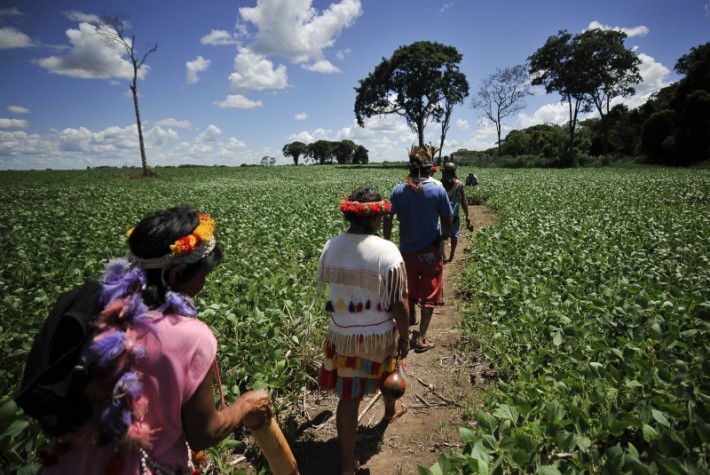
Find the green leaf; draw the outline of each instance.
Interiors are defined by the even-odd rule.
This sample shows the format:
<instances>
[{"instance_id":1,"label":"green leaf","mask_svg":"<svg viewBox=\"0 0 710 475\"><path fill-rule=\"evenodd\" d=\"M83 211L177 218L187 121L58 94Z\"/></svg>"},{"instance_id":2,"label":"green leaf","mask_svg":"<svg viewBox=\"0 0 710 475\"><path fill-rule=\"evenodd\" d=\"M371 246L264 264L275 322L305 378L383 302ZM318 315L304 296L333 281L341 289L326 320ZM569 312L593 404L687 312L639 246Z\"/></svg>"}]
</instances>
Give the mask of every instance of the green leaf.
<instances>
[{"instance_id":1,"label":"green leaf","mask_svg":"<svg viewBox=\"0 0 710 475\"><path fill-rule=\"evenodd\" d=\"M663 412L660 411L655 409L651 409L651 413L653 418L660 424L666 427L670 427L670 423Z\"/></svg>"},{"instance_id":2,"label":"green leaf","mask_svg":"<svg viewBox=\"0 0 710 475\"><path fill-rule=\"evenodd\" d=\"M500 418L511 421L512 423L516 423L519 416L519 412L515 406L511 406L507 404L499 404L493 414Z\"/></svg>"},{"instance_id":3,"label":"green leaf","mask_svg":"<svg viewBox=\"0 0 710 475\"><path fill-rule=\"evenodd\" d=\"M541 475L561 475L561 473L558 468L552 465L542 465L537 468L536 474Z\"/></svg>"},{"instance_id":4,"label":"green leaf","mask_svg":"<svg viewBox=\"0 0 710 475\"><path fill-rule=\"evenodd\" d=\"M651 426L647 424L643 424L642 430L644 439L648 442L658 439L660 436L656 430Z\"/></svg>"}]
</instances>

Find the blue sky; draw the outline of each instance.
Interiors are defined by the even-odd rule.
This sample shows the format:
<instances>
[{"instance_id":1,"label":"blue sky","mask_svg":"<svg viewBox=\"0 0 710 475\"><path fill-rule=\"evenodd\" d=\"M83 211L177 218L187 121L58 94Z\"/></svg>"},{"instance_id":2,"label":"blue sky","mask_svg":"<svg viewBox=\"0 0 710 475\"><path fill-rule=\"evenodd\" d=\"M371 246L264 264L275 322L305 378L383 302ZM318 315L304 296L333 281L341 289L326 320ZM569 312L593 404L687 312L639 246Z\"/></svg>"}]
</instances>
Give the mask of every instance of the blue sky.
<instances>
[{"instance_id":1,"label":"blue sky","mask_svg":"<svg viewBox=\"0 0 710 475\"><path fill-rule=\"evenodd\" d=\"M470 82L471 96L454 110L444 154L463 148L479 151L495 145L495 127L470 105L484 78L499 69L521 64L551 36L563 29L575 34L591 27L622 29L629 35L625 44L640 56L642 80L635 96L625 101L632 108L644 102L649 95L679 78L672 70L678 58L695 46L710 41L710 0L598 0L594 2L569 0L500 0L496 2L423 0L338 0L334 2L305 0L169 0L0 0L0 169L80 169L89 166L141 166L130 86L132 74L126 57L100 40L88 22L97 15L122 13L130 20L125 33L135 36L135 48L140 56L155 42L159 49L148 57L138 87L148 161L153 166L186 164L231 165L259 163L264 156L274 156L277 164L293 163L281 154L282 146L293 141L351 140L368 148L371 162L406 159L406 149L417 140L403 119L390 116L368 120L363 129L356 124L353 110L356 86L382 61L400 47L422 39L455 46L463 56L460 67ZM541 123L565 123L569 115L558 97L537 89L524 111L505 120L503 133ZM438 144L439 126L429 125L426 140Z\"/></svg>"}]
</instances>

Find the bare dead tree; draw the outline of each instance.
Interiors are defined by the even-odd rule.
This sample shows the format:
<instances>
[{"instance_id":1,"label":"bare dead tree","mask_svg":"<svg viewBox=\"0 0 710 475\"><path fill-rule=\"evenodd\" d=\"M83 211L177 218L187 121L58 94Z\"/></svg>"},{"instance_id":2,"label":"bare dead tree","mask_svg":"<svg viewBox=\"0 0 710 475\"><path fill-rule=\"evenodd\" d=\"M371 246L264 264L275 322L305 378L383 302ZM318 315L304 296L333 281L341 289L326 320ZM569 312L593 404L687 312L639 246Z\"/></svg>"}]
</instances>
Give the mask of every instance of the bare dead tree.
<instances>
[{"instance_id":1,"label":"bare dead tree","mask_svg":"<svg viewBox=\"0 0 710 475\"><path fill-rule=\"evenodd\" d=\"M128 36L125 31L127 23L127 19L126 15L120 14L104 15L98 21L93 24L99 34L107 44L117 44L123 47L132 65L133 73L132 81L129 87L132 93L137 126L142 167L144 176L151 176L151 172L148 166L144 143L138 98L137 86L139 70L145 63L148 56L157 50L159 44L155 43L150 45L148 51L141 56L135 51L135 35Z\"/></svg>"}]
</instances>

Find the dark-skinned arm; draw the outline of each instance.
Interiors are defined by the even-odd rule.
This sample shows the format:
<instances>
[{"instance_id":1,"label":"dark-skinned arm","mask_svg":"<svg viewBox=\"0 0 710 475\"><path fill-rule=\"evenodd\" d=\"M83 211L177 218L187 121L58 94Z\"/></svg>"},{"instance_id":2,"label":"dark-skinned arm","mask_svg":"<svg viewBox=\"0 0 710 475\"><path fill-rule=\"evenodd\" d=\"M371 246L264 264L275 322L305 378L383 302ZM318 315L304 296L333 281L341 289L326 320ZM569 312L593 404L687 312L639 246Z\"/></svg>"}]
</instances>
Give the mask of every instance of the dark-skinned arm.
<instances>
[{"instance_id":1,"label":"dark-skinned arm","mask_svg":"<svg viewBox=\"0 0 710 475\"><path fill-rule=\"evenodd\" d=\"M469 210L469 206L465 194L465 187L461 185L460 189L461 201L461 207L464 211L466 218L467 227L470 231L474 230L470 220Z\"/></svg>"},{"instance_id":2,"label":"dark-skinned arm","mask_svg":"<svg viewBox=\"0 0 710 475\"><path fill-rule=\"evenodd\" d=\"M391 214L385 214L383 220L383 235L384 239L389 240L391 240L393 222L393 218Z\"/></svg>"},{"instance_id":3,"label":"dark-skinned arm","mask_svg":"<svg viewBox=\"0 0 710 475\"><path fill-rule=\"evenodd\" d=\"M273 416L270 399L267 393L263 390L249 391L241 395L235 404L220 411L216 410L212 386L213 380L212 373L208 372L205 378L191 398L183 406L181 412L185 436L192 450L198 451L215 445L228 436L243 423L248 428L261 426L268 418Z\"/></svg>"}]
</instances>

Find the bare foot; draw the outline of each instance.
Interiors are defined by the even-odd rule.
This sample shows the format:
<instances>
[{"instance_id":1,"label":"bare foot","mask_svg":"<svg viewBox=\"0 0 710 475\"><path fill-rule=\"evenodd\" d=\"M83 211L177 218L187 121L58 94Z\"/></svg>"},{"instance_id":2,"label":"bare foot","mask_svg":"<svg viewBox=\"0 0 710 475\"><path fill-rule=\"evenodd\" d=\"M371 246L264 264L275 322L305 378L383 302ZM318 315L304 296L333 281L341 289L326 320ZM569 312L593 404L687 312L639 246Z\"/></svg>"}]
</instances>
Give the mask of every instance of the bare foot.
<instances>
[{"instance_id":1,"label":"bare foot","mask_svg":"<svg viewBox=\"0 0 710 475\"><path fill-rule=\"evenodd\" d=\"M384 415L383 420L388 423L393 421L400 417L406 413L408 408L401 400L395 400L394 408L391 412L386 410Z\"/></svg>"}]
</instances>

